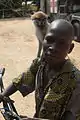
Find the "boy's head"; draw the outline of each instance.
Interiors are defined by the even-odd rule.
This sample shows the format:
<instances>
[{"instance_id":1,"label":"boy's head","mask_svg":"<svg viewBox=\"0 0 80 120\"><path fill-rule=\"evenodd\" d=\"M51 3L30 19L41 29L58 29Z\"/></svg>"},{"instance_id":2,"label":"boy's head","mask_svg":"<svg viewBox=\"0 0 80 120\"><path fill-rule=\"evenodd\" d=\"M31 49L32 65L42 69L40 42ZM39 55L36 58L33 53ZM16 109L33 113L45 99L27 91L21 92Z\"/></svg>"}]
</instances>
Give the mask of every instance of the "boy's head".
<instances>
[{"instance_id":1,"label":"boy's head","mask_svg":"<svg viewBox=\"0 0 80 120\"><path fill-rule=\"evenodd\" d=\"M31 16L31 18L35 23L38 27L44 27L46 24L48 17L48 15L41 11L39 11L35 13Z\"/></svg>"},{"instance_id":2,"label":"boy's head","mask_svg":"<svg viewBox=\"0 0 80 120\"><path fill-rule=\"evenodd\" d=\"M62 19L58 19L58 20L53 21L50 26L50 28L46 36L45 35L45 39L43 45L43 51L45 55L47 61L53 64L57 64L64 61L66 56L71 52L74 46L73 42L72 44L73 36L73 26L67 21Z\"/></svg>"}]
</instances>

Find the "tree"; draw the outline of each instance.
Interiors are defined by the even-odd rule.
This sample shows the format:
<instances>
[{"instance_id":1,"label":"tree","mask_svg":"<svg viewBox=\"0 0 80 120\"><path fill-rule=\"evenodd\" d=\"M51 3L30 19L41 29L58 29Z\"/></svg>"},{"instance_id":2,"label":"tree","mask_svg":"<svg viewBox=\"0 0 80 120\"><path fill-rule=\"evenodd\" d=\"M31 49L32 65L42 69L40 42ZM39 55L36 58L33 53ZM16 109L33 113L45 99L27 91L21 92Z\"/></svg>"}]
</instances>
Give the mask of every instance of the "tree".
<instances>
[{"instance_id":1,"label":"tree","mask_svg":"<svg viewBox=\"0 0 80 120\"><path fill-rule=\"evenodd\" d=\"M0 0L0 9L12 9L21 7L22 0Z\"/></svg>"}]
</instances>

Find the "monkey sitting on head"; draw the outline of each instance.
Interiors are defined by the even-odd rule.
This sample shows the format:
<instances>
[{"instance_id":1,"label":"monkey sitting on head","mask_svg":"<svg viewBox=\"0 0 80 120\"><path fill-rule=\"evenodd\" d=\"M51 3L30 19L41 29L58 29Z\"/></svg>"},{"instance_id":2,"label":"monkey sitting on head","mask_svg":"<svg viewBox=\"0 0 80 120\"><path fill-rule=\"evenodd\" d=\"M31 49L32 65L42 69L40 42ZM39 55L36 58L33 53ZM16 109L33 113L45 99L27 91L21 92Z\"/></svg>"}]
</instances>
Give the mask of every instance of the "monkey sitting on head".
<instances>
[{"instance_id":1,"label":"monkey sitting on head","mask_svg":"<svg viewBox=\"0 0 80 120\"><path fill-rule=\"evenodd\" d=\"M37 57L40 57L42 48L42 43L47 32L50 24L49 25L48 19L48 15L41 11L39 11L35 13L31 16L31 18L35 26L36 35L39 42L39 46L38 50Z\"/></svg>"}]
</instances>

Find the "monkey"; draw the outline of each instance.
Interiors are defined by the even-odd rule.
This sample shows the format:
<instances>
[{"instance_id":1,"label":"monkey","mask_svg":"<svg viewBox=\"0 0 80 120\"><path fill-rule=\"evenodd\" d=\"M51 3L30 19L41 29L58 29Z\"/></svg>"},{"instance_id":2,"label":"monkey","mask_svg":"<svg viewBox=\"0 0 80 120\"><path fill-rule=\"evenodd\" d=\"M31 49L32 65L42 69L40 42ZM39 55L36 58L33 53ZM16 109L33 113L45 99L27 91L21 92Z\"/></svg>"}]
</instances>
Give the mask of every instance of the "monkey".
<instances>
[{"instance_id":1,"label":"monkey","mask_svg":"<svg viewBox=\"0 0 80 120\"><path fill-rule=\"evenodd\" d=\"M38 48L37 57L40 57L42 49L42 44L44 39L49 27L50 23L48 21L48 15L41 11L37 11L39 12L35 12L31 17L31 18L33 22L35 27L35 32L37 33L35 33L38 41L39 43L38 47L39 46Z\"/></svg>"}]
</instances>

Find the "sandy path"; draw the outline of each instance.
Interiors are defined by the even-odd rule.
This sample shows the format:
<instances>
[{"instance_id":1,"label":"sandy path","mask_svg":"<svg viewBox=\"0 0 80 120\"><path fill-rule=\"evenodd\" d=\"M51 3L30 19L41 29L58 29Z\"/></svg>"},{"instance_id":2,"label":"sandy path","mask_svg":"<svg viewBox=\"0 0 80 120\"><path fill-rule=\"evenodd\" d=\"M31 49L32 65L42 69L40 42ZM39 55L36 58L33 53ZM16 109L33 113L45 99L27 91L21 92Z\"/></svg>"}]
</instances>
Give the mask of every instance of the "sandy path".
<instances>
[{"instance_id":1,"label":"sandy path","mask_svg":"<svg viewBox=\"0 0 80 120\"><path fill-rule=\"evenodd\" d=\"M6 71L4 77L5 87L7 87L13 78L17 76L18 74L27 69L30 64L32 60L33 59L35 58L37 49L37 43L36 38L34 32L34 27L31 21L32 20L26 19L21 19L17 20L15 19L13 20L8 20L10 21L4 20L0 21L0 30L1 28L0 35L0 65L5 67L6 69ZM33 97L34 95L33 93L30 95L24 98L23 98L19 92L18 92L11 96L15 101L16 107L20 115L21 114L31 116L34 114L34 101Z\"/></svg>"}]
</instances>

